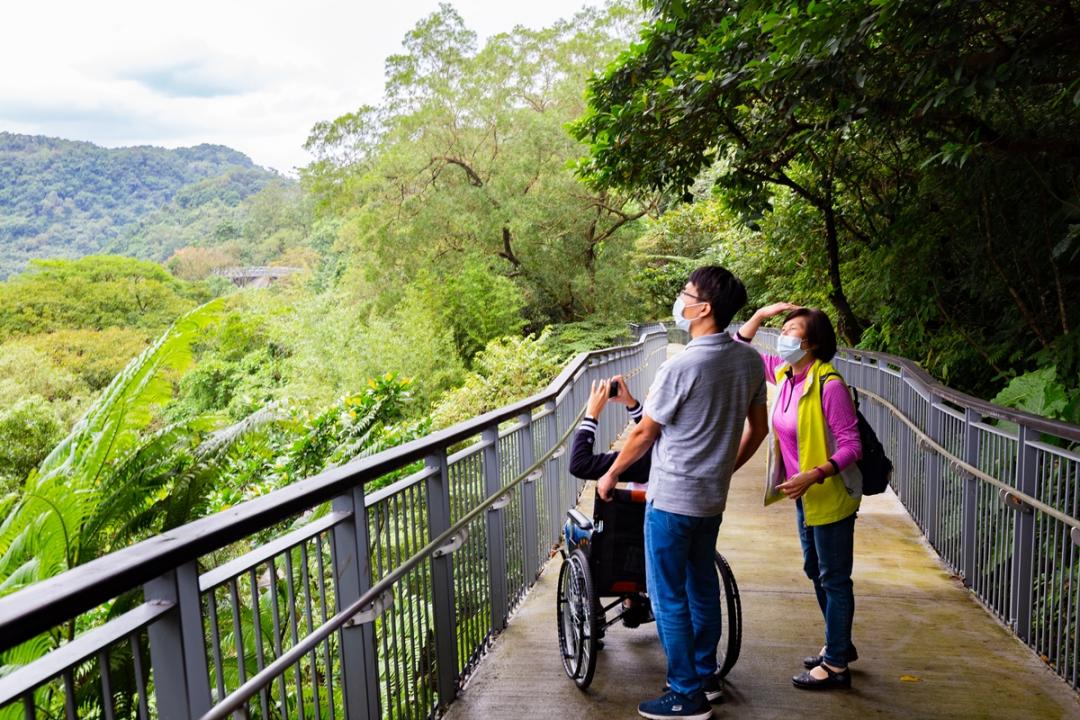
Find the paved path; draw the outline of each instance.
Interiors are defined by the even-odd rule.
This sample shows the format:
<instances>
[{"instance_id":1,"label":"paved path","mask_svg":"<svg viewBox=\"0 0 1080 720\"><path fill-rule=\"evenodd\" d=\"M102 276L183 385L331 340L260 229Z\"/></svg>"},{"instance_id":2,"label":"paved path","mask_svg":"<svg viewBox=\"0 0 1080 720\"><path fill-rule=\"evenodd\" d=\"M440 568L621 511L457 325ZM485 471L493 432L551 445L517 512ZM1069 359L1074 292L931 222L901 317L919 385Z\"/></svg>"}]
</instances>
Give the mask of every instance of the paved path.
<instances>
[{"instance_id":1,"label":"paved path","mask_svg":"<svg viewBox=\"0 0 1080 720\"><path fill-rule=\"evenodd\" d=\"M1080 718L1079 696L993 618L941 564L892 492L865 500L856 525L855 589L857 605L853 635L861 657L853 666L853 689L844 692L810 693L792 688L789 677L801 669L801 657L815 653L823 643L823 623L809 582L803 574L792 506L783 503L764 509L760 503L765 454L761 453L735 477L718 545L730 561L740 587L744 616L744 638L740 660L729 676L726 702L715 706L717 718L796 718ZM664 682L665 661L652 624L631 631L618 624L609 629L591 689L581 693L563 673L556 640L555 589L560 560L554 559L446 715L451 720L521 720L526 718L613 719L637 717L636 703L658 694Z\"/></svg>"}]
</instances>

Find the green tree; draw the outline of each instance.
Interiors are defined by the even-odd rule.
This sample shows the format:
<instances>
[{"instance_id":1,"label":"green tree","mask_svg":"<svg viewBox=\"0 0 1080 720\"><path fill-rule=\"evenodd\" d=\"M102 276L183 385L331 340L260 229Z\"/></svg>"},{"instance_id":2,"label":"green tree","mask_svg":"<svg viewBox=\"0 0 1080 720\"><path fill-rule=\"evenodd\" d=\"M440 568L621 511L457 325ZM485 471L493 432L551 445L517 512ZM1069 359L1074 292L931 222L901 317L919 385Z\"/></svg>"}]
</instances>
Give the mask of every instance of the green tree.
<instances>
[{"instance_id":1,"label":"green tree","mask_svg":"<svg viewBox=\"0 0 1080 720\"><path fill-rule=\"evenodd\" d=\"M316 127L308 144L319 160L304 173L307 186L317 193L320 207L340 210L351 218L342 235L357 262L379 268L385 287L401 287L424 268L451 277L479 255L523 290L531 326L591 315L624 313L630 303L625 268L637 220L654 207L651 195L640 199L618 192L591 192L574 179L565 164L581 152L581 146L566 134L564 124L583 110L581 91L587 74L610 59L638 16L621 5L581 12L577 17L538 31L521 28L494 37L481 49L454 9L444 5L405 36L404 52L388 59L385 107L369 108Z\"/></svg>"},{"instance_id":2,"label":"green tree","mask_svg":"<svg viewBox=\"0 0 1080 720\"><path fill-rule=\"evenodd\" d=\"M474 358L473 367L462 384L446 393L435 406L432 416L435 428L443 428L527 397L542 390L557 374L561 366L561 358L548 344L544 335L537 337L530 335L524 338L511 337L494 340Z\"/></svg>"},{"instance_id":3,"label":"green tree","mask_svg":"<svg viewBox=\"0 0 1080 720\"><path fill-rule=\"evenodd\" d=\"M1067 299L1078 292L1076 226L1080 204L1077 192L1080 64L1073 3L933 3L752 0L748 2L658 2L639 39L590 84L589 110L574 127L592 151L578 169L600 187L648 187L683 193L704 175L752 229L782 203L797 223L777 222L772 228L810 231L789 243L774 235L767 243L803 249L828 279L826 290L847 340L917 358L939 375L984 394L1003 379L1035 364L1045 351L1060 359L1075 320ZM794 299L819 297L820 286L791 282ZM773 267L779 274L790 269L783 261Z\"/></svg>"},{"instance_id":4,"label":"green tree","mask_svg":"<svg viewBox=\"0 0 1080 720\"><path fill-rule=\"evenodd\" d=\"M40 463L53 445L63 436L64 424L55 407L40 396L29 395L3 407L0 411L0 496L16 490L32 469Z\"/></svg>"},{"instance_id":5,"label":"green tree","mask_svg":"<svg viewBox=\"0 0 1080 720\"><path fill-rule=\"evenodd\" d=\"M156 332L168 326L177 316L208 297L207 289L179 281L155 263L112 256L92 256L75 260L33 260L28 271L0 284L0 338L75 328L102 330L109 327L145 328Z\"/></svg>"}]
</instances>

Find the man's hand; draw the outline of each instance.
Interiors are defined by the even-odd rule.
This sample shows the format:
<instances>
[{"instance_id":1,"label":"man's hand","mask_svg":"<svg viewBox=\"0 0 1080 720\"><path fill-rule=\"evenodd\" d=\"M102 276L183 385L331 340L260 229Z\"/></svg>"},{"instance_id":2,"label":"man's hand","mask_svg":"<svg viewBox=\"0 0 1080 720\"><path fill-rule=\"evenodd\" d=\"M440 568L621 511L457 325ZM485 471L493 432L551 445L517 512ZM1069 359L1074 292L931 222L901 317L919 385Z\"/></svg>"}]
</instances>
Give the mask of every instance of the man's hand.
<instances>
[{"instance_id":1,"label":"man's hand","mask_svg":"<svg viewBox=\"0 0 1080 720\"><path fill-rule=\"evenodd\" d=\"M611 493L621 475L634 463L648 452L659 435L662 427L646 413L641 420L630 432L622 449L607 472L598 480L597 491L602 500L609 501L612 497Z\"/></svg>"},{"instance_id":2,"label":"man's hand","mask_svg":"<svg viewBox=\"0 0 1080 720\"><path fill-rule=\"evenodd\" d=\"M586 415L598 420L600 414L607 402L610 385L609 381L605 380L594 380L591 385L590 395L587 402Z\"/></svg>"},{"instance_id":3,"label":"man's hand","mask_svg":"<svg viewBox=\"0 0 1080 720\"><path fill-rule=\"evenodd\" d=\"M795 500L803 496L810 486L816 483L820 476L816 468L811 470L798 473L776 487L781 491L790 499Z\"/></svg>"},{"instance_id":4,"label":"man's hand","mask_svg":"<svg viewBox=\"0 0 1080 720\"><path fill-rule=\"evenodd\" d=\"M631 394L625 381L621 375L616 375L612 377L610 382L618 382L618 391L615 397L610 398L615 402L625 405L627 407L632 407L637 402Z\"/></svg>"},{"instance_id":5,"label":"man's hand","mask_svg":"<svg viewBox=\"0 0 1080 720\"><path fill-rule=\"evenodd\" d=\"M609 471L600 478L597 483L597 491L601 500L609 502L613 499L612 492L615 487L618 480L618 476L614 475Z\"/></svg>"}]
</instances>

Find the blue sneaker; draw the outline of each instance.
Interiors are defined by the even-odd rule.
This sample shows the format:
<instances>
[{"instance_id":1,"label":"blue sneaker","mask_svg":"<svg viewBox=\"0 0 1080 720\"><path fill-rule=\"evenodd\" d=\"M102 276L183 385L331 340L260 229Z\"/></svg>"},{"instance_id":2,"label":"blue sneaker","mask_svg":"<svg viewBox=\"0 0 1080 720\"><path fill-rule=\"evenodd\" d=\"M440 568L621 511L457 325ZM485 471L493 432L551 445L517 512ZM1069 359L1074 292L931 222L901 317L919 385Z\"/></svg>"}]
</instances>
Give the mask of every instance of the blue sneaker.
<instances>
[{"instance_id":1,"label":"blue sneaker","mask_svg":"<svg viewBox=\"0 0 1080 720\"><path fill-rule=\"evenodd\" d=\"M695 699L676 692L670 691L659 698L641 703L638 707L638 711L641 716L653 720L664 720L668 718L685 718L691 720L706 720L711 717L713 713L711 705L703 693L699 692Z\"/></svg>"}]
</instances>

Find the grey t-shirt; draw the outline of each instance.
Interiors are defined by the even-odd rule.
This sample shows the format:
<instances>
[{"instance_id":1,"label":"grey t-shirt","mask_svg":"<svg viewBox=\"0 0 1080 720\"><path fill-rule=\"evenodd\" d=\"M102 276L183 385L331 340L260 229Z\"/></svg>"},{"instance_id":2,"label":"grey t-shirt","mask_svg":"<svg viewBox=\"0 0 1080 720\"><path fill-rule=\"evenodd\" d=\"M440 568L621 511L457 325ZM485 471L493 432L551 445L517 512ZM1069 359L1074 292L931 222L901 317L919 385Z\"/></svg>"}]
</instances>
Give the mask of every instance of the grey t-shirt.
<instances>
[{"instance_id":1,"label":"grey t-shirt","mask_svg":"<svg viewBox=\"0 0 1080 720\"><path fill-rule=\"evenodd\" d=\"M746 418L751 405L766 404L766 391L762 360L752 347L734 341L727 332L693 338L683 352L664 363L659 370L646 400L644 412L663 427L652 449L652 461L647 498L657 508L668 512L697 517L715 516L724 511L733 468Z\"/></svg>"}]
</instances>

